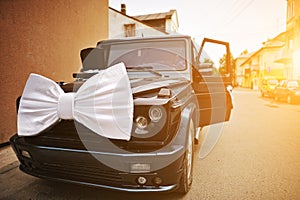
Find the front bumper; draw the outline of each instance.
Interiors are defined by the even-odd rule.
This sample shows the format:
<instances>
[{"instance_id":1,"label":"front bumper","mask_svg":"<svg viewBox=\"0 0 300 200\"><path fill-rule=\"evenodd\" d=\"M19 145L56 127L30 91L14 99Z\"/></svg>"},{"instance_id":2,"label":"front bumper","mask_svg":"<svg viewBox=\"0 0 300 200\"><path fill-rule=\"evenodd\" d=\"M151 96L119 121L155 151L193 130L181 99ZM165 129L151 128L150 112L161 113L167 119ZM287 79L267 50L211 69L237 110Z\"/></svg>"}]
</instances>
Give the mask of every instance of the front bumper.
<instances>
[{"instance_id":1,"label":"front bumper","mask_svg":"<svg viewBox=\"0 0 300 200\"><path fill-rule=\"evenodd\" d=\"M182 110L181 115L180 123L174 137L168 144L157 150L142 152L130 152L119 148L108 139L100 136L95 137L96 134L92 134L92 137L86 136L79 139L70 138L70 130L61 126L60 133L54 132L45 136L24 137L14 136L9 140L21 164L20 169L26 173L42 178L100 187L110 189L133 192L159 192L175 190L179 186L183 170L183 162L186 150L190 119L191 119L194 107L193 103ZM145 171L145 168L139 169L142 165L150 165L149 169ZM139 180L139 177L143 177L146 181L142 184ZM132 168L134 164L138 166L133 172ZM60 138L55 138L56 134Z\"/></svg>"},{"instance_id":2,"label":"front bumper","mask_svg":"<svg viewBox=\"0 0 300 200\"><path fill-rule=\"evenodd\" d=\"M172 142L165 147L154 152L140 153L125 152L119 153L113 153L105 151L70 148L56 147L44 145L38 145L32 142L30 138L26 137L13 136L10 140L12 146L20 162L20 169L26 173L38 177L47 179L100 187L102 188L133 192L162 192L175 190L178 186L182 173L182 165L185 151L184 142L185 132L182 128L182 133L178 133ZM151 171L131 172L130 165L144 163L150 164ZM146 178L146 183L141 184L137 181L140 176ZM161 181L160 185L155 181L158 177ZM107 160L113 161L111 164Z\"/></svg>"},{"instance_id":3,"label":"front bumper","mask_svg":"<svg viewBox=\"0 0 300 200\"><path fill-rule=\"evenodd\" d=\"M300 93L299 95L298 93L294 95L292 100L293 100L294 103L300 103Z\"/></svg>"}]
</instances>

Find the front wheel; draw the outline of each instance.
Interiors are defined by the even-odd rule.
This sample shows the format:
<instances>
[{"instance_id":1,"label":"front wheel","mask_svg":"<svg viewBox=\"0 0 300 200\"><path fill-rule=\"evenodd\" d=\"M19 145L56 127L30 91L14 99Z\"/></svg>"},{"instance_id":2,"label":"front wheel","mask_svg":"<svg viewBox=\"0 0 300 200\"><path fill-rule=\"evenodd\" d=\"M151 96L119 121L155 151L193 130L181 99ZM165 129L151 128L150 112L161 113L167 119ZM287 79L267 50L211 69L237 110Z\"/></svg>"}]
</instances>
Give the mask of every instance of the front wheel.
<instances>
[{"instance_id":1,"label":"front wheel","mask_svg":"<svg viewBox=\"0 0 300 200\"><path fill-rule=\"evenodd\" d=\"M194 152L194 141L195 129L192 119L190 122L188 134L189 134L188 138L187 147L183 164L183 171L182 176L180 181L179 190L180 193L185 194L190 190L192 184L193 178L193 170Z\"/></svg>"},{"instance_id":2,"label":"front wheel","mask_svg":"<svg viewBox=\"0 0 300 200\"><path fill-rule=\"evenodd\" d=\"M287 102L288 104L292 104L293 102L291 95L288 95L287 98Z\"/></svg>"}]
</instances>

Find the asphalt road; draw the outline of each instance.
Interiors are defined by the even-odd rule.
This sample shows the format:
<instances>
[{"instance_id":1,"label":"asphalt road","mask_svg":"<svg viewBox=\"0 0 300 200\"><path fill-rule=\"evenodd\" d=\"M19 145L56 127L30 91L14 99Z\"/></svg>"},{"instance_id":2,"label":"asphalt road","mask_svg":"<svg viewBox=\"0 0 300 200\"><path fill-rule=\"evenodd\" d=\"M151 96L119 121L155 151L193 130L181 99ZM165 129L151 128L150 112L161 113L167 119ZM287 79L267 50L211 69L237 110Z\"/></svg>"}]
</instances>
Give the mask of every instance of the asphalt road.
<instances>
[{"instance_id":1,"label":"asphalt road","mask_svg":"<svg viewBox=\"0 0 300 200\"><path fill-rule=\"evenodd\" d=\"M0 199L95 199L158 199L162 200L173 199L281 199L300 199L300 105L289 105L285 103L276 103L267 98L261 98L259 93L244 89L238 89L234 91L235 99L235 106L232 117L230 122L224 124L222 132L216 145L209 155L200 160L200 156L201 145L198 146L195 153L194 180L192 188L188 194L184 196L172 193L170 194L136 194L103 190L95 188L81 186L62 183L52 182L35 178L20 172L15 163L0 173ZM201 134L203 139L208 132L206 127ZM11 160L15 159L12 153Z\"/></svg>"}]
</instances>

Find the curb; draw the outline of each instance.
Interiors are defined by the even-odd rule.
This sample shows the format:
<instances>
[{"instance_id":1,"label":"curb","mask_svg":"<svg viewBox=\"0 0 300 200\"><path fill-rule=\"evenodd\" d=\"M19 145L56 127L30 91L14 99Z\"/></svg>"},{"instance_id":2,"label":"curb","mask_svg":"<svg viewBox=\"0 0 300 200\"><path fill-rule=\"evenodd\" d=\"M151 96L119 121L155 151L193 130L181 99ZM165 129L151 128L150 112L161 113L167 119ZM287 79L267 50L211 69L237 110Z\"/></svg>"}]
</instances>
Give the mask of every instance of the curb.
<instances>
[{"instance_id":1,"label":"curb","mask_svg":"<svg viewBox=\"0 0 300 200\"><path fill-rule=\"evenodd\" d=\"M0 158L1 156L0 165L0 174L3 174L13 169L18 167L19 166L19 162L16 155L15 154L11 146L7 145L9 146L2 146L0 149Z\"/></svg>"},{"instance_id":2,"label":"curb","mask_svg":"<svg viewBox=\"0 0 300 200\"><path fill-rule=\"evenodd\" d=\"M11 163L8 163L10 164L3 166L5 167L0 168L0 174L3 174L13 169L18 167L19 165L19 161L15 161Z\"/></svg>"},{"instance_id":3,"label":"curb","mask_svg":"<svg viewBox=\"0 0 300 200\"><path fill-rule=\"evenodd\" d=\"M8 142L3 142L5 143L0 143L0 148L5 147L11 144Z\"/></svg>"}]
</instances>

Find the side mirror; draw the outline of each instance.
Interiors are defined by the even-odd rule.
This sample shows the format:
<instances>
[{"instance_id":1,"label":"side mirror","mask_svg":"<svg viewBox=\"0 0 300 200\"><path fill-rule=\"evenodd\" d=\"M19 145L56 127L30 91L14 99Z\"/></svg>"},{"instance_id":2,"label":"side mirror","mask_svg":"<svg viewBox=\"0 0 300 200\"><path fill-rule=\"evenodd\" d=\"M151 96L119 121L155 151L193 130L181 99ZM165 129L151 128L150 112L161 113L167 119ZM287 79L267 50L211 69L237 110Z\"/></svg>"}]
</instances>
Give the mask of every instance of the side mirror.
<instances>
[{"instance_id":1,"label":"side mirror","mask_svg":"<svg viewBox=\"0 0 300 200\"><path fill-rule=\"evenodd\" d=\"M87 48L82 50L81 49L80 55L82 63L83 71L91 70L95 70L98 69L98 70L106 68L105 63L104 55L104 51L103 49L93 48Z\"/></svg>"}]
</instances>

